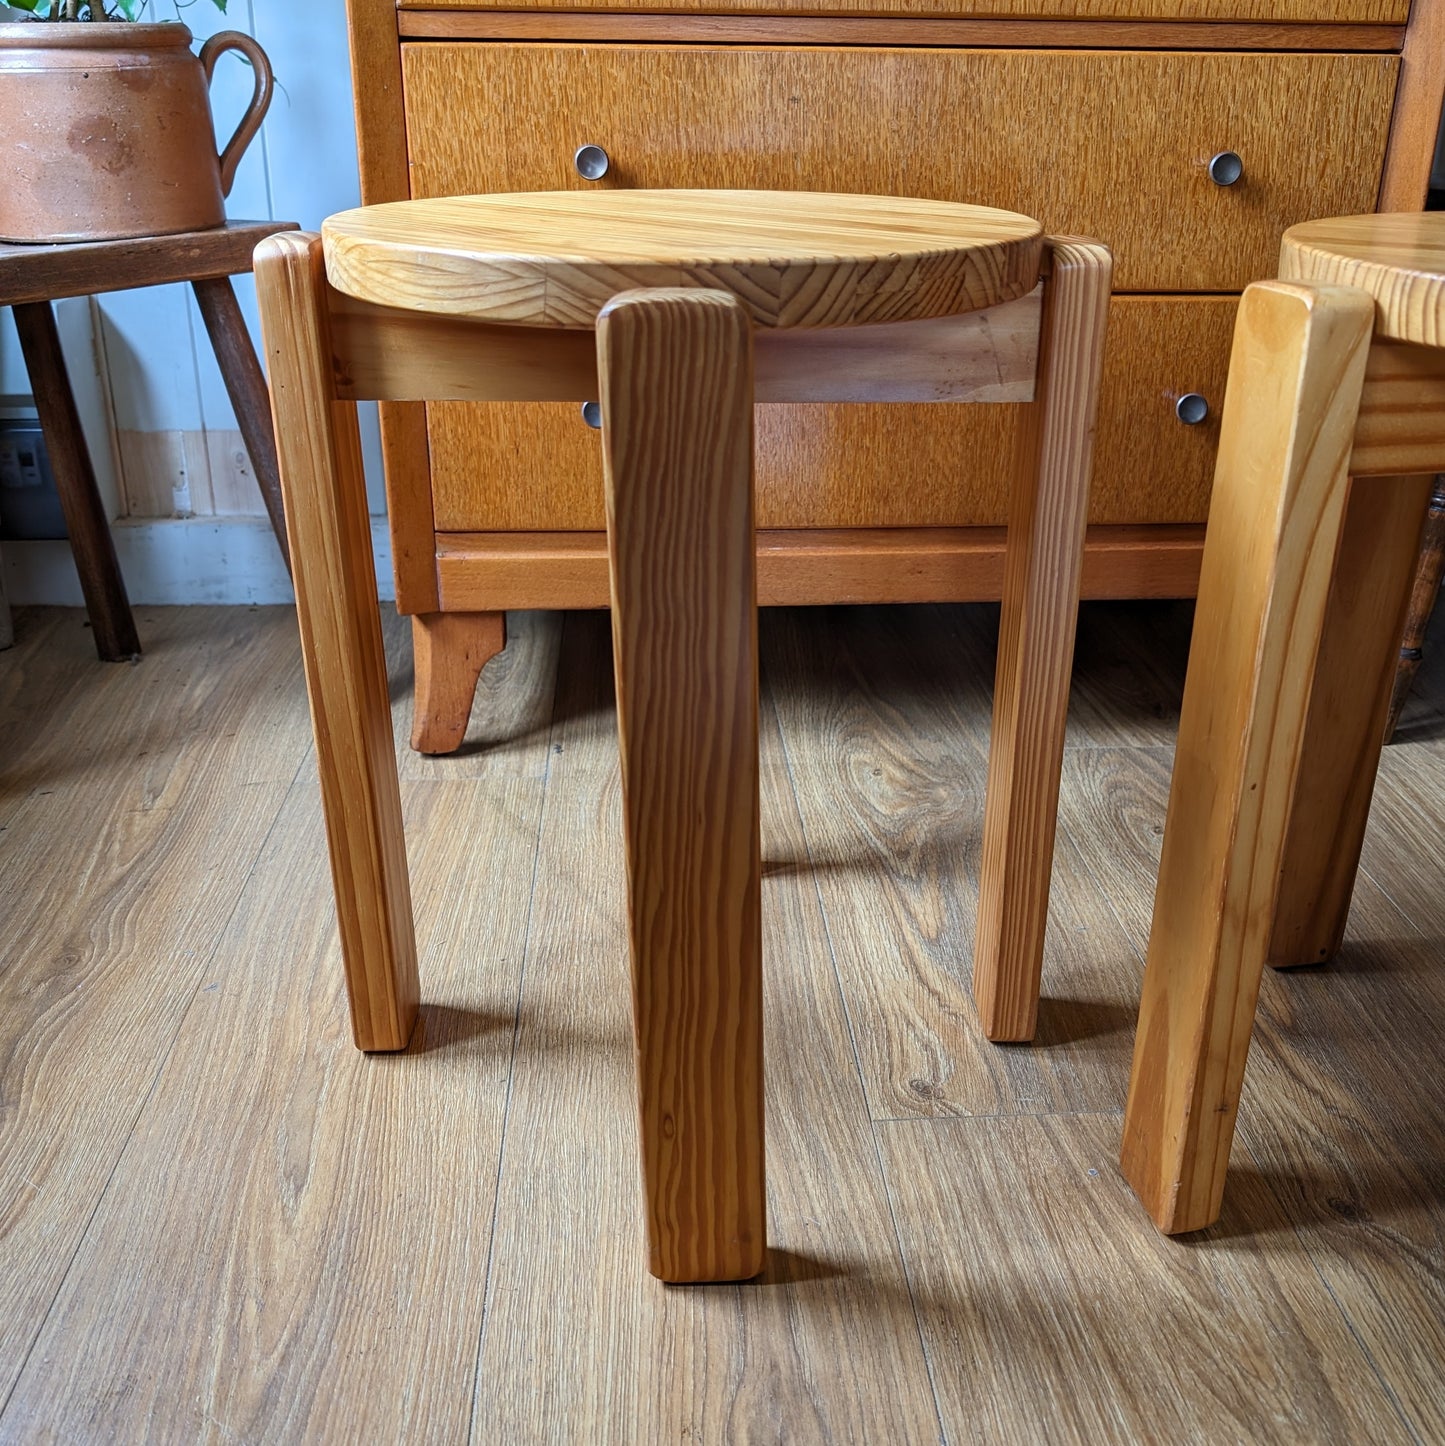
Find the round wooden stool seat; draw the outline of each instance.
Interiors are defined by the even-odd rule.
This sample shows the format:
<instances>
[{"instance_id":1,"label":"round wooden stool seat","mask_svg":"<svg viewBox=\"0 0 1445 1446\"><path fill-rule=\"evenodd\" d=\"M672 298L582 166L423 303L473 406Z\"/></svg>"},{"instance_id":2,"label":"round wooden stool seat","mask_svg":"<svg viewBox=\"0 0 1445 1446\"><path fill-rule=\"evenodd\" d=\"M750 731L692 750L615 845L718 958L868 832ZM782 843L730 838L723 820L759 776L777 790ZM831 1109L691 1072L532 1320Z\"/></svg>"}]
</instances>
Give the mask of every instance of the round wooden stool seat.
<instances>
[{"instance_id":1,"label":"round wooden stool seat","mask_svg":"<svg viewBox=\"0 0 1445 1446\"><path fill-rule=\"evenodd\" d=\"M1445 212L1356 216L1303 223L1287 230L1282 242L1280 279L1348 285L1370 293L1376 300L1375 336L1434 347L1445 347Z\"/></svg>"},{"instance_id":2,"label":"round wooden stool seat","mask_svg":"<svg viewBox=\"0 0 1445 1446\"><path fill-rule=\"evenodd\" d=\"M390 203L343 212L324 222L323 233L327 278L337 290L373 304L493 322L546 327L587 328L614 295L637 288L708 288L733 293L759 328L833 327L927 319L983 309L1023 296L1037 285L1043 246L1042 228L1031 218L991 208L909 199L812 193L614 190L507 194Z\"/></svg>"}]
</instances>

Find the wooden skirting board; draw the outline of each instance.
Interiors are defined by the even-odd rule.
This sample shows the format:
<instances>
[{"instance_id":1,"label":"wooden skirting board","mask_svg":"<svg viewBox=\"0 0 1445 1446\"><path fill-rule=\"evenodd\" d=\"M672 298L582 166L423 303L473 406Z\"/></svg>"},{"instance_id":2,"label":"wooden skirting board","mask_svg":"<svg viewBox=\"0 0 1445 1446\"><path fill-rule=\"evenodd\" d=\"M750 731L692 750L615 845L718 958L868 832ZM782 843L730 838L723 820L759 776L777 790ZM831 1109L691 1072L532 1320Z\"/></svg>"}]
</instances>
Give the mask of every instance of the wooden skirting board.
<instances>
[{"instance_id":1,"label":"wooden skirting board","mask_svg":"<svg viewBox=\"0 0 1445 1446\"><path fill-rule=\"evenodd\" d=\"M1002 594L1005 529L997 528L765 531L758 533L758 594L761 605L997 601ZM441 607L457 611L494 611L523 608L600 608L608 605L606 538L599 533L437 534L437 576ZM1088 530L1081 591L1085 598L1162 598L1194 596L1203 544L1202 526L1099 526Z\"/></svg>"}]
</instances>

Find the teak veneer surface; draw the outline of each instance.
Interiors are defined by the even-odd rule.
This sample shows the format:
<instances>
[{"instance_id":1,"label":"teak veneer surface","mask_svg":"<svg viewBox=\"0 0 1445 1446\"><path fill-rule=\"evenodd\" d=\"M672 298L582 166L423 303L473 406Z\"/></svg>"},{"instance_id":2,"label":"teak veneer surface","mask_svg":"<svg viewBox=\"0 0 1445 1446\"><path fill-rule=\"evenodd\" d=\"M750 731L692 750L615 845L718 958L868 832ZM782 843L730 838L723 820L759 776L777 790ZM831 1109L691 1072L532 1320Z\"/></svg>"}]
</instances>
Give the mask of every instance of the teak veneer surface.
<instances>
[{"instance_id":1,"label":"teak veneer surface","mask_svg":"<svg viewBox=\"0 0 1445 1446\"><path fill-rule=\"evenodd\" d=\"M1283 279L1347 285L1366 291L1376 300L1374 336L1436 348L1445 347L1445 212L1350 216L1304 223L1292 227L1283 237L1279 275Z\"/></svg>"},{"instance_id":2,"label":"teak veneer surface","mask_svg":"<svg viewBox=\"0 0 1445 1446\"><path fill-rule=\"evenodd\" d=\"M700 14L455 10L401 12L395 17L400 37L494 41L600 41L725 44L1041 47L1099 49L1354 51L1400 51L1406 28L1397 25L1313 24L1258 22L1173 22L1142 20L940 18L790 15Z\"/></svg>"},{"instance_id":3,"label":"teak veneer surface","mask_svg":"<svg viewBox=\"0 0 1445 1446\"><path fill-rule=\"evenodd\" d=\"M1095 524L1202 522L1207 507L1234 296L1244 284L1277 268L1281 232L1308 216L1366 211L1375 205L1400 62L1396 55L1210 52L1208 39L1180 33L1176 44L1205 50L1069 50L1100 34L1081 20L1050 49L847 46L841 30L833 44L566 44L440 40L400 41L412 196L565 189L590 194L635 187L794 187L988 202L1112 245L1116 290L1147 294L1116 299L1111 315L1090 517ZM786 529L999 525L1017 417L1009 407L815 405L758 409L758 525ZM602 524L599 444L572 404L440 405L425 407L426 443L413 407L391 453L399 596L406 611L435 609L439 596L429 545L433 531L597 531ZM1041 142L1029 126L990 124L989 116L1034 115L1041 95L1070 120ZM1225 189L1208 180L1208 159L1225 147L1245 158L1244 180ZM607 148L612 164L600 183L582 181L572 155L587 142ZM416 19L549 18L547 10L402 11ZM1213 414L1202 427L1182 426L1173 407L1185 391L1205 394ZM562 24L646 17L615 13L551 17ZM538 601L562 580L537 573ZM480 572L469 595L486 598Z\"/></svg>"},{"instance_id":4,"label":"teak veneer surface","mask_svg":"<svg viewBox=\"0 0 1445 1446\"><path fill-rule=\"evenodd\" d=\"M602 190L461 196L395 203L343 212L323 224L328 279L339 291L374 304L503 323L586 328L614 295L635 288L715 288L735 295L754 325L765 327L829 327L921 320L982 309L1018 298L1038 283L1042 230L1031 218L985 207L861 195L721 190Z\"/></svg>"},{"instance_id":5,"label":"teak veneer surface","mask_svg":"<svg viewBox=\"0 0 1445 1446\"><path fill-rule=\"evenodd\" d=\"M1002 595L1006 531L1004 527L934 528L772 530L757 533L758 594L761 607L870 602L997 601ZM590 609L608 606L606 534L587 532L485 532L437 534L436 573L443 606L467 613L529 606ZM1132 598L1173 598L1191 596L1197 583L1203 539L1198 526L1147 526L1090 528L1085 535L1081 596L1088 598L1114 597L1122 578Z\"/></svg>"},{"instance_id":6,"label":"teak veneer surface","mask_svg":"<svg viewBox=\"0 0 1445 1446\"><path fill-rule=\"evenodd\" d=\"M784 0L608 0L607 8L619 12L654 12L687 15L702 12L836 16L957 17L993 18L1054 16L1103 21L1121 19L1294 22L1405 23L1410 0L807 0L795 6ZM577 10L579 0L401 0L402 11L453 13L490 10L552 12Z\"/></svg>"},{"instance_id":7,"label":"teak veneer surface","mask_svg":"<svg viewBox=\"0 0 1445 1446\"><path fill-rule=\"evenodd\" d=\"M500 45L419 42L403 44L413 197L567 189L595 197L616 189L684 187L810 190L981 203L1038 218L1051 234L1091 235L1111 247L1117 291L1230 293L1275 270L1283 229L1314 216L1362 213L1375 205L1399 60L1391 55L675 46ZM612 164L600 183L585 182L575 172L573 154L585 142L606 148ZM1241 154L1245 176L1233 187L1218 187L1206 173L1211 156L1227 148ZM1060 122L1043 142L1034 123L1043 96Z\"/></svg>"},{"instance_id":8,"label":"teak veneer surface","mask_svg":"<svg viewBox=\"0 0 1445 1446\"><path fill-rule=\"evenodd\" d=\"M996 526L1005 522L1009 466L1023 408L1012 404L967 406L898 403L765 405L756 409L758 525L762 528ZM1207 508L1236 300L1232 297L1114 297L1110 310L1090 511L1093 524L1203 522ZM441 532L601 530L604 523L598 433L585 425L575 403L460 404L427 406L436 529ZM1200 425L1184 426L1174 412L1179 396L1192 390L1208 398L1212 415Z\"/></svg>"}]
</instances>

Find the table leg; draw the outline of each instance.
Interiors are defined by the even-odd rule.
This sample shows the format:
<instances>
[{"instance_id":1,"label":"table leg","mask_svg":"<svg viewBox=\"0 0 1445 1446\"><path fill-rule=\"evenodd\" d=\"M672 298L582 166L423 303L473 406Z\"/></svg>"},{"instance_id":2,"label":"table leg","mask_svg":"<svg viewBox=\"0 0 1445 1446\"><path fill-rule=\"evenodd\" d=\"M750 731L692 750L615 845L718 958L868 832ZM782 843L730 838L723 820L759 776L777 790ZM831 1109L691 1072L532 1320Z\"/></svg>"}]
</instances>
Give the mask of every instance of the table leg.
<instances>
[{"instance_id":1,"label":"table leg","mask_svg":"<svg viewBox=\"0 0 1445 1446\"><path fill-rule=\"evenodd\" d=\"M715 291L627 292L611 300L598 317L598 349L625 840L627 853L641 1142L650 1271L668 1282L744 1279L759 1273L766 1261L764 1180L757 647L752 458L752 360L749 319L735 298Z\"/></svg>"},{"instance_id":2,"label":"table leg","mask_svg":"<svg viewBox=\"0 0 1445 1446\"><path fill-rule=\"evenodd\" d=\"M100 496L69 381L50 303L41 301L14 305L13 313L65 519L97 650L102 661L126 661L138 655L141 649L104 506Z\"/></svg>"},{"instance_id":3,"label":"table leg","mask_svg":"<svg viewBox=\"0 0 1445 1446\"><path fill-rule=\"evenodd\" d=\"M268 387L228 276L195 280L191 283L258 482L274 534L289 573L291 568Z\"/></svg>"},{"instance_id":4,"label":"table leg","mask_svg":"<svg viewBox=\"0 0 1445 1446\"><path fill-rule=\"evenodd\" d=\"M1036 1028L1095 426L1112 266L1109 251L1093 242L1057 240L1050 243L1051 270L1044 288L1038 387L1020 442L1009 509L1005 577L989 752L973 987L985 1037L997 1042L1030 1040Z\"/></svg>"},{"instance_id":5,"label":"table leg","mask_svg":"<svg viewBox=\"0 0 1445 1446\"><path fill-rule=\"evenodd\" d=\"M506 648L506 613L498 612L437 612L412 615L415 691L411 748L420 753L439 756L455 752L464 740L481 672L487 663Z\"/></svg>"},{"instance_id":6,"label":"table leg","mask_svg":"<svg viewBox=\"0 0 1445 1446\"><path fill-rule=\"evenodd\" d=\"M255 260L261 316L275 390L291 535L295 543L297 612L315 736L318 769L355 1042L362 1051L396 1051L406 1048L418 1013L419 989L415 935L389 697L355 404L336 401L326 285L319 237L283 232L261 243Z\"/></svg>"},{"instance_id":7,"label":"table leg","mask_svg":"<svg viewBox=\"0 0 1445 1446\"><path fill-rule=\"evenodd\" d=\"M1432 477L1353 480L1327 609L1291 809L1268 961L1275 967L1318 964L1337 953L1344 934L1365 833L1399 655L1399 647Z\"/></svg>"},{"instance_id":8,"label":"table leg","mask_svg":"<svg viewBox=\"0 0 1445 1446\"><path fill-rule=\"evenodd\" d=\"M1287 818L1348 492L1347 472L1373 322L1373 302L1362 291L1267 282L1246 289L1238 313L1124 1123L1122 1163L1125 1175L1163 1232L1203 1229L1218 1216L1285 848Z\"/></svg>"}]
</instances>

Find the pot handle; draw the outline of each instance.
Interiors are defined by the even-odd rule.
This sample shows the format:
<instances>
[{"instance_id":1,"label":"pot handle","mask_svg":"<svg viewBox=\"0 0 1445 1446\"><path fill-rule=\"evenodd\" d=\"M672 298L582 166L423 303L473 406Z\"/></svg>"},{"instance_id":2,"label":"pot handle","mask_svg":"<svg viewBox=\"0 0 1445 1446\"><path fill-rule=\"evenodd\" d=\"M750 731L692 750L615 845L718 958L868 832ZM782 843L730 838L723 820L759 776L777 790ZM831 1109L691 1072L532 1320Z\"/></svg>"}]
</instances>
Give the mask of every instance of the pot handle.
<instances>
[{"instance_id":1,"label":"pot handle","mask_svg":"<svg viewBox=\"0 0 1445 1446\"><path fill-rule=\"evenodd\" d=\"M271 102L273 90L273 76L269 61L263 49L252 37L236 31L225 31L213 35L202 46L199 56L209 86L216 61L221 54L229 50L239 51L249 60L254 74L254 90L249 106L218 158L222 196L229 195L239 160L262 123Z\"/></svg>"}]
</instances>

